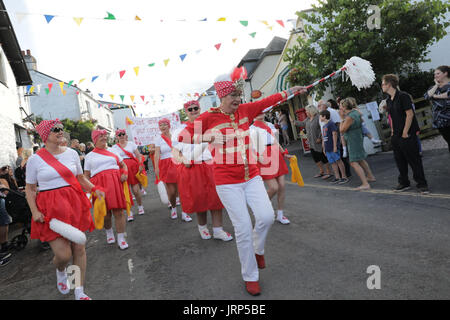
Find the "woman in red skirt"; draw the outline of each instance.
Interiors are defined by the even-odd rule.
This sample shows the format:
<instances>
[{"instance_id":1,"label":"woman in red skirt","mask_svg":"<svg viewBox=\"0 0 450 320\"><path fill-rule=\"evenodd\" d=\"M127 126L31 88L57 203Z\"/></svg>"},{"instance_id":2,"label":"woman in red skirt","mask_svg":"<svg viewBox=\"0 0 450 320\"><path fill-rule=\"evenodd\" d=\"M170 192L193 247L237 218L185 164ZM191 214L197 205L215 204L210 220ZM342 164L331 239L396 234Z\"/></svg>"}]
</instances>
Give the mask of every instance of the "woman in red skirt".
<instances>
[{"instance_id":1,"label":"woman in red skirt","mask_svg":"<svg viewBox=\"0 0 450 320\"><path fill-rule=\"evenodd\" d=\"M94 184L104 189L106 196L105 198L107 213L104 220L104 226L106 233L108 244L116 243L112 226L112 215L114 215L119 248L123 250L129 248L125 238L125 232L126 224L124 212L126 208L126 203L123 186L123 182L127 181L128 175L127 167L120 155L115 154L112 149L107 147L108 132L105 130L94 130L92 133L92 140L95 146L94 150L87 155L85 159L84 174Z\"/></svg>"},{"instance_id":2,"label":"woman in red skirt","mask_svg":"<svg viewBox=\"0 0 450 320\"><path fill-rule=\"evenodd\" d=\"M181 164L177 166L178 178L178 190L183 211L190 214L197 213L198 228L202 239L210 239L211 236L207 227L207 218L206 214L208 210L211 212L213 229L213 238L229 242L233 238L229 233L224 231L222 225L222 210L224 207L217 194L214 182L212 164L212 156L206 143L194 145L178 142L178 134L187 126L184 123L174 134L173 144L175 160ZM193 123L200 114L200 107L198 101L192 100L183 105L188 118L188 122Z\"/></svg>"},{"instance_id":3,"label":"woman in red skirt","mask_svg":"<svg viewBox=\"0 0 450 320\"><path fill-rule=\"evenodd\" d=\"M128 184L132 190L138 204L138 214L141 215L145 213L144 208L142 204L142 199L139 182L136 177L136 174L144 170L144 167L140 160L141 159L141 155L135 143L128 141L128 137L124 129L120 129L116 131L116 136L119 142L111 148L116 154L121 156L126 165L128 169ZM134 217L132 211L128 217L128 221L133 221Z\"/></svg>"},{"instance_id":4,"label":"woman in red skirt","mask_svg":"<svg viewBox=\"0 0 450 320\"><path fill-rule=\"evenodd\" d=\"M172 220L177 218L176 200L178 192L177 179L177 167L172 158L172 145L170 129L170 119L164 118L158 122L161 135L156 139L155 146L155 154L154 158L155 166L155 174L158 180L163 182L166 188L167 193L170 205L171 216ZM182 216L186 220L192 221L191 217Z\"/></svg>"},{"instance_id":5,"label":"woman in red skirt","mask_svg":"<svg viewBox=\"0 0 450 320\"><path fill-rule=\"evenodd\" d=\"M276 131L275 127L270 123L264 122L264 114L259 114L255 119L251 129L255 132L258 139L264 150L259 156L258 166L260 170L260 174L267 186L268 197L271 199L278 193L278 207L276 220L283 224L288 224L291 222L284 216L285 186L285 175L289 173L285 160L290 158L293 156L288 155L287 150L283 150L279 144L275 135Z\"/></svg>"},{"instance_id":6,"label":"woman in red skirt","mask_svg":"<svg viewBox=\"0 0 450 320\"><path fill-rule=\"evenodd\" d=\"M56 219L72 226L84 232L94 230L94 225L90 211L90 202L82 189L94 193L100 197L105 195L83 176L79 155L74 150L59 145L64 138L62 123L58 120L44 120L35 128L46 146L30 157L27 163L26 186L26 197L32 213L31 238L40 240L49 243L54 255L53 263L56 267L57 287L62 294L66 294L70 292L66 268L73 257L73 264L79 267L81 272L80 286L75 288L75 300L91 300L84 292L84 283L86 267L86 255L85 246L72 242L49 228L49 220ZM39 185L39 192L37 195L37 185Z\"/></svg>"}]
</instances>

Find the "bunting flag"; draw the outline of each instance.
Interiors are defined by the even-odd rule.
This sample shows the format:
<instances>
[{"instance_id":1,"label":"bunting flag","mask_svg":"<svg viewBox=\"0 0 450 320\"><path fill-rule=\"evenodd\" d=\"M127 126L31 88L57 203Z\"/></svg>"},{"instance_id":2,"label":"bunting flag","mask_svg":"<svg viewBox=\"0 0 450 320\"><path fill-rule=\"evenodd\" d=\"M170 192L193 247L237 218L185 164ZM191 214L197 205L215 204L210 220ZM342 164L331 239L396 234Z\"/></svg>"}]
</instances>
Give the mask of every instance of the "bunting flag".
<instances>
[{"instance_id":1,"label":"bunting flag","mask_svg":"<svg viewBox=\"0 0 450 320\"><path fill-rule=\"evenodd\" d=\"M219 50L221 46L221 43L217 44L216 43L215 47L218 51Z\"/></svg>"},{"instance_id":2,"label":"bunting flag","mask_svg":"<svg viewBox=\"0 0 450 320\"><path fill-rule=\"evenodd\" d=\"M124 97L124 95L120 95L121 100L123 103L124 100L125 95Z\"/></svg>"},{"instance_id":3,"label":"bunting flag","mask_svg":"<svg viewBox=\"0 0 450 320\"><path fill-rule=\"evenodd\" d=\"M232 41L234 43L236 43L237 39L238 38L233 38Z\"/></svg>"},{"instance_id":4,"label":"bunting flag","mask_svg":"<svg viewBox=\"0 0 450 320\"><path fill-rule=\"evenodd\" d=\"M136 75L137 77L139 72L140 67L138 66L133 68Z\"/></svg>"},{"instance_id":5,"label":"bunting flag","mask_svg":"<svg viewBox=\"0 0 450 320\"><path fill-rule=\"evenodd\" d=\"M256 34L256 32L251 33L249 35L253 38L255 38Z\"/></svg>"},{"instance_id":6,"label":"bunting flag","mask_svg":"<svg viewBox=\"0 0 450 320\"><path fill-rule=\"evenodd\" d=\"M148 64L149 67L151 67L155 66L155 63L152 63Z\"/></svg>"},{"instance_id":7,"label":"bunting flag","mask_svg":"<svg viewBox=\"0 0 450 320\"><path fill-rule=\"evenodd\" d=\"M134 103L135 96L134 95L130 95L130 98L133 103Z\"/></svg>"},{"instance_id":8,"label":"bunting flag","mask_svg":"<svg viewBox=\"0 0 450 320\"><path fill-rule=\"evenodd\" d=\"M276 20L276 22L282 26L284 29L285 26L283 21L281 20Z\"/></svg>"},{"instance_id":9,"label":"bunting flag","mask_svg":"<svg viewBox=\"0 0 450 320\"><path fill-rule=\"evenodd\" d=\"M264 20L260 21L260 22L267 26L269 26L269 23L267 21Z\"/></svg>"},{"instance_id":10,"label":"bunting flag","mask_svg":"<svg viewBox=\"0 0 450 320\"><path fill-rule=\"evenodd\" d=\"M64 89L63 90L64 84L64 82L59 82L59 85L61 89L61 93L63 93Z\"/></svg>"},{"instance_id":11,"label":"bunting flag","mask_svg":"<svg viewBox=\"0 0 450 320\"><path fill-rule=\"evenodd\" d=\"M137 21L141 21L142 19L138 16L136 14L135 19Z\"/></svg>"},{"instance_id":12,"label":"bunting flag","mask_svg":"<svg viewBox=\"0 0 450 320\"><path fill-rule=\"evenodd\" d=\"M114 100L114 95L112 94L108 95L110 96L111 100Z\"/></svg>"},{"instance_id":13,"label":"bunting flag","mask_svg":"<svg viewBox=\"0 0 450 320\"><path fill-rule=\"evenodd\" d=\"M83 78L79 80L78 84L80 84L86 79L84 78Z\"/></svg>"},{"instance_id":14,"label":"bunting flag","mask_svg":"<svg viewBox=\"0 0 450 320\"><path fill-rule=\"evenodd\" d=\"M207 21L207 18L203 18L205 19L203 19L198 21Z\"/></svg>"},{"instance_id":15,"label":"bunting flag","mask_svg":"<svg viewBox=\"0 0 450 320\"><path fill-rule=\"evenodd\" d=\"M53 83L48 83L48 93L52 91L51 90L53 85Z\"/></svg>"},{"instance_id":16,"label":"bunting flag","mask_svg":"<svg viewBox=\"0 0 450 320\"><path fill-rule=\"evenodd\" d=\"M76 18L74 16L73 20L78 24L76 25L80 26L84 18Z\"/></svg>"},{"instance_id":17,"label":"bunting flag","mask_svg":"<svg viewBox=\"0 0 450 320\"><path fill-rule=\"evenodd\" d=\"M170 59L166 59L164 60L164 64L167 68L168 62L169 64Z\"/></svg>"},{"instance_id":18,"label":"bunting flag","mask_svg":"<svg viewBox=\"0 0 450 320\"><path fill-rule=\"evenodd\" d=\"M51 23L49 22L56 16L52 15L44 15L45 19L46 19L47 23Z\"/></svg>"},{"instance_id":19,"label":"bunting flag","mask_svg":"<svg viewBox=\"0 0 450 320\"><path fill-rule=\"evenodd\" d=\"M126 72L126 70L123 70L119 72L120 78L121 80Z\"/></svg>"},{"instance_id":20,"label":"bunting flag","mask_svg":"<svg viewBox=\"0 0 450 320\"><path fill-rule=\"evenodd\" d=\"M187 54L184 54L180 55L180 58L182 62L183 62Z\"/></svg>"},{"instance_id":21,"label":"bunting flag","mask_svg":"<svg viewBox=\"0 0 450 320\"><path fill-rule=\"evenodd\" d=\"M226 21L226 18L224 17L219 18L217 21L221 21L222 22Z\"/></svg>"},{"instance_id":22,"label":"bunting flag","mask_svg":"<svg viewBox=\"0 0 450 320\"><path fill-rule=\"evenodd\" d=\"M99 93L98 92L98 96L101 98L103 98L103 94Z\"/></svg>"},{"instance_id":23,"label":"bunting flag","mask_svg":"<svg viewBox=\"0 0 450 320\"><path fill-rule=\"evenodd\" d=\"M134 123L127 115L126 117L126 124L129 125L133 125Z\"/></svg>"},{"instance_id":24,"label":"bunting flag","mask_svg":"<svg viewBox=\"0 0 450 320\"><path fill-rule=\"evenodd\" d=\"M109 12L107 12L108 16L103 19L108 20L116 20L115 16L111 13Z\"/></svg>"},{"instance_id":25,"label":"bunting flag","mask_svg":"<svg viewBox=\"0 0 450 320\"><path fill-rule=\"evenodd\" d=\"M72 86L72 84L74 81L75 80L70 80L68 84L68 87Z\"/></svg>"},{"instance_id":26,"label":"bunting flag","mask_svg":"<svg viewBox=\"0 0 450 320\"><path fill-rule=\"evenodd\" d=\"M241 24L246 27L248 26L248 21L240 21Z\"/></svg>"},{"instance_id":27,"label":"bunting flag","mask_svg":"<svg viewBox=\"0 0 450 320\"><path fill-rule=\"evenodd\" d=\"M48 95L50 91L49 88L45 88L45 91L47 95Z\"/></svg>"},{"instance_id":28,"label":"bunting flag","mask_svg":"<svg viewBox=\"0 0 450 320\"><path fill-rule=\"evenodd\" d=\"M96 76L92 77L91 83L92 82L93 82L100 76Z\"/></svg>"},{"instance_id":29,"label":"bunting flag","mask_svg":"<svg viewBox=\"0 0 450 320\"><path fill-rule=\"evenodd\" d=\"M140 96L143 102L145 102L145 96Z\"/></svg>"},{"instance_id":30,"label":"bunting flag","mask_svg":"<svg viewBox=\"0 0 450 320\"><path fill-rule=\"evenodd\" d=\"M34 91L35 87L33 86L31 86L30 90L29 88L29 92L31 95Z\"/></svg>"}]
</instances>

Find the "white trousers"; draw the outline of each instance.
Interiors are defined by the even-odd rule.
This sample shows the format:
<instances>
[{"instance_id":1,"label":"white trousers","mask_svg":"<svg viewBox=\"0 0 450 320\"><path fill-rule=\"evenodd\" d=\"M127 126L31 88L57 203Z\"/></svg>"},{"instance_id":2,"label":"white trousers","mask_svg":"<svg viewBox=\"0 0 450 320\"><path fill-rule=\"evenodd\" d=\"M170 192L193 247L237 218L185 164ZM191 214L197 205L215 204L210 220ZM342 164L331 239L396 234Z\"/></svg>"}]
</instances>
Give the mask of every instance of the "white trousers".
<instances>
[{"instance_id":1,"label":"white trousers","mask_svg":"<svg viewBox=\"0 0 450 320\"><path fill-rule=\"evenodd\" d=\"M216 188L218 195L228 213L234 228L237 247L241 265L241 270L244 281L259 281L259 274L255 254L263 255L265 243L269 229L274 222L274 211L261 177L258 176L248 181L238 184L218 185ZM255 218L255 224L254 229L248 210L247 203L252 210Z\"/></svg>"}]
</instances>

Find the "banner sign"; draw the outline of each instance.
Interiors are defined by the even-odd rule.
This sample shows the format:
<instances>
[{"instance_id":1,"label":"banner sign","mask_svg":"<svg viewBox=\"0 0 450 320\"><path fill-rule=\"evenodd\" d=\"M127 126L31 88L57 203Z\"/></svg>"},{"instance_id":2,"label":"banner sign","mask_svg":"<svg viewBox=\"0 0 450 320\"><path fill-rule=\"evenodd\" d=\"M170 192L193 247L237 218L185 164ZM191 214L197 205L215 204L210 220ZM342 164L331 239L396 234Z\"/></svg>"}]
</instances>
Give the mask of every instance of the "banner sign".
<instances>
[{"instance_id":1,"label":"banner sign","mask_svg":"<svg viewBox=\"0 0 450 320\"><path fill-rule=\"evenodd\" d=\"M170 130L172 132L181 125L180 117L178 112L173 113L169 114L158 117L144 118L130 117L132 123L127 126L132 138L134 143L138 146L146 146L150 144L154 144L156 140L161 134L158 123L160 119L166 118L170 120L171 124Z\"/></svg>"}]
</instances>

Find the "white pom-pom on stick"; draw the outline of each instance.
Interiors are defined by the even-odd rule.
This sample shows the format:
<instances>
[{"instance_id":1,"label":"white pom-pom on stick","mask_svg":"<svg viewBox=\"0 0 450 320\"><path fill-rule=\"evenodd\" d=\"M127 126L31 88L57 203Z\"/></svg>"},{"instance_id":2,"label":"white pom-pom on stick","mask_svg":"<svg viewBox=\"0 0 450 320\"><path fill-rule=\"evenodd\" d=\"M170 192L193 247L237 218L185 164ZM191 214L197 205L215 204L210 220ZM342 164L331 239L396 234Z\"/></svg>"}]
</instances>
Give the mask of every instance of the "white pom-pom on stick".
<instances>
[{"instance_id":1,"label":"white pom-pom on stick","mask_svg":"<svg viewBox=\"0 0 450 320\"><path fill-rule=\"evenodd\" d=\"M354 56L346 61L344 68L345 73L350 77L352 84L360 90L364 88L369 88L375 80L375 73L374 73L370 62L359 57Z\"/></svg>"},{"instance_id":2,"label":"white pom-pom on stick","mask_svg":"<svg viewBox=\"0 0 450 320\"><path fill-rule=\"evenodd\" d=\"M69 240L78 244L84 245L86 242L86 236L83 232L69 224L63 222L57 219L53 218L50 222L49 225L51 230L59 234L65 238Z\"/></svg>"}]
</instances>

